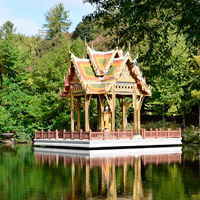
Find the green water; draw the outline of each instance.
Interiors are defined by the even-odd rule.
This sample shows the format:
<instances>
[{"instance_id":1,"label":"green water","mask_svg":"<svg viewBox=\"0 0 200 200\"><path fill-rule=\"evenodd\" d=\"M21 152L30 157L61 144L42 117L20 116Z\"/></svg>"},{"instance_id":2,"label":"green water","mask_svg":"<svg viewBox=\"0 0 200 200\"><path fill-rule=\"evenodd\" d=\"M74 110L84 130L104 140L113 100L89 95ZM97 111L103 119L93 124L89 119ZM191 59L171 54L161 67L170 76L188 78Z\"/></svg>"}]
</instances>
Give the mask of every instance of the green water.
<instances>
[{"instance_id":1,"label":"green water","mask_svg":"<svg viewBox=\"0 0 200 200\"><path fill-rule=\"evenodd\" d=\"M92 158L87 156L55 154L48 154L34 153L32 146L25 145L7 146L0 145L0 199L11 200L17 200L28 199L30 200L57 199L131 199L140 200L138 199L177 200L200 200L200 167L199 146L193 147L185 146L182 150L183 153L161 155L143 156L118 156L96 158Z\"/></svg>"}]
</instances>

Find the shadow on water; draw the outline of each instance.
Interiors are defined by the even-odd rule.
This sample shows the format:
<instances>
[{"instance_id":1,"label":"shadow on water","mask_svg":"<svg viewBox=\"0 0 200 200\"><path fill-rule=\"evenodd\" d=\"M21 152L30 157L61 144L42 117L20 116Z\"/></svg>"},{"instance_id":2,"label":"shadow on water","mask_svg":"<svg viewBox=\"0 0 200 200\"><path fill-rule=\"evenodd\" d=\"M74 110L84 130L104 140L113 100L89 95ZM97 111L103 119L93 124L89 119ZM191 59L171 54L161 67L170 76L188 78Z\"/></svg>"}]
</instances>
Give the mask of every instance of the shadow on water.
<instances>
[{"instance_id":1,"label":"shadow on water","mask_svg":"<svg viewBox=\"0 0 200 200\"><path fill-rule=\"evenodd\" d=\"M0 199L81 199L156 199L160 200L165 199L200 199L200 185L199 181L200 175L200 171L199 146L193 147L186 146L182 147L137 149L103 150L80 150L36 148L35 149L28 145L17 145L9 147L0 144Z\"/></svg>"}]
</instances>

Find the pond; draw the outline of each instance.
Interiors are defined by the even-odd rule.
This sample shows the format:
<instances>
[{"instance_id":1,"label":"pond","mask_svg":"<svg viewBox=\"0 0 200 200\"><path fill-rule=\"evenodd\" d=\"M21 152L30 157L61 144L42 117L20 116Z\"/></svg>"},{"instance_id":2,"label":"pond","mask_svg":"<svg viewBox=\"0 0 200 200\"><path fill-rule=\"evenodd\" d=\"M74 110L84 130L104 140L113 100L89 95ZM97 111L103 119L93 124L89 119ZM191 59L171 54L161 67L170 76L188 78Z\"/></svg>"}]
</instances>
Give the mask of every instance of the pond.
<instances>
[{"instance_id":1,"label":"pond","mask_svg":"<svg viewBox=\"0 0 200 200\"><path fill-rule=\"evenodd\" d=\"M168 148L140 149L111 150L103 151L96 151L49 149L34 148L28 145L16 145L10 146L0 145L0 199L9 200L18 200L27 199L31 200L56 199L54 200L63 199L133 199L138 200L142 199L169 200L195 200L200 199L200 167L199 146L188 146Z\"/></svg>"}]
</instances>

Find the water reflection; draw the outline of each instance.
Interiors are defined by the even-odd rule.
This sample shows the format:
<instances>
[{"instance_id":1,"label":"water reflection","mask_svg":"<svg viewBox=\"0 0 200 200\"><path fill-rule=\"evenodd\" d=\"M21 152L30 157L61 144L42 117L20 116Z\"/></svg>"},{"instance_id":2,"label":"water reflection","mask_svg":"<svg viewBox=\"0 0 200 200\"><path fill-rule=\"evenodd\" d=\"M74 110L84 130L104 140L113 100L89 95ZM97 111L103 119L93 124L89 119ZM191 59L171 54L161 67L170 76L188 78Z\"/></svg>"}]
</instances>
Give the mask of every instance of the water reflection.
<instances>
[{"instance_id":1,"label":"water reflection","mask_svg":"<svg viewBox=\"0 0 200 200\"><path fill-rule=\"evenodd\" d=\"M76 151L67 149L48 149L44 148L36 149L28 145L20 145L8 146L0 145L0 200L19 200L23 199L34 200L56 200L60 199L64 200L77 199L134 199L141 200L145 199L162 200L200 200L200 150L199 146L194 147L186 146L181 149L174 148L130 149L107 151L88 151L80 150Z\"/></svg>"},{"instance_id":2,"label":"water reflection","mask_svg":"<svg viewBox=\"0 0 200 200\"><path fill-rule=\"evenodd\" d=\"M66 167L70 165L71 171L71 181L72 185L71 190L71 199L78 199L76 192L81 190L82 194L81 198L100 199L133 199L137 200L142 199L153 199L152 189L146 189L143 184L142 177L145 168L149 166L167 165L176 163L181 164L182 156L181 147L174 148L141 149L116 150L98 151L61 150L39 148L35 148L35 161L36 165L54 167L58 168L62 166ZM80 186L80 177L85 183ZM128 151L129 156L119 156L119 154L126 155ZM155 155L154 152L160 153Z\"/></svg>"}]
</instances>

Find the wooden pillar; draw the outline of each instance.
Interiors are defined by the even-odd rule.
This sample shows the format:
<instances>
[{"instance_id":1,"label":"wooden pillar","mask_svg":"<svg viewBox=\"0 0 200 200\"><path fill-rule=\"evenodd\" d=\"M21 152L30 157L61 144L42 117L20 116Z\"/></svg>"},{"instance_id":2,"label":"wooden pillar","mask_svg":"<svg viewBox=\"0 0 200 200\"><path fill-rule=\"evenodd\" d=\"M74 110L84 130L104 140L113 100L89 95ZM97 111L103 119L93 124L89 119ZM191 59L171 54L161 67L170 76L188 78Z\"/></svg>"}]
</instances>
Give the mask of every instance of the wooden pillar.
<instances>
[{"instance_id":1,"label":"wooden pillar","mask_svg":"<svg viewBox=\"0 0 200 200\"><path fill-rule=\"evenodd\" d=\"M133 121L134 125L133 123L134 130L134 134L137 134L137 96L136 91L137 93L137 88L135 85L134 87L133 102L134 116L134 120Z\"/></svg>"},{"instance_id":2,"label":"wooden pillar","mask_svg":"<svg viewBox=\"0 0 200 200\"><path fill-rule=\"evenodd\" d=\"M140 134L141 124L140 120L141 122L141 114L140 110L141 112L141 108L142 107L138 106L137 115L137 133Z\"/></svg>"},{"instance_id":3,"label":"wooden pillar","mask_svg":"<svg viewBox=\"0 0 200 200\"><path fill-rule=\"evenodd\" d=\"M81 115L80 116L81 112L81 97L77 97L77 101L75 105L75 107L77 115L77 131L80 131Z\"/></svg>"},{"instance_id":4,"label":"wooden pillar","mask_svg":"<svg viewBox=\"0 0 200 200\"><path fill-rule=\"evenodd\" d=\"M112 131L115 131L115 98L116 96L114 91L112 94L112 124L111 128L112 126Z\"/></svg>"},{"instance_id":5,"label":"wooden pillar","mask_svg":"<svg viewBox=\"0 0 200 200\"><path fill-rule=\"evenodd\" d=\"M139 101L137 103L137 130L138 134L140 134L141 124L141 109L144 98L145 97L141 95Z\"/></svg>"},{"instance_id":6,"label":"wooden pillar","mask_svg":"<svg viewBox=\"0 0 200 200\"><path fill-rule=\"evenodd\" d=\"M103 131L104 131L104 95L99 95L99 99L100 109L100 130Z\"/></svg>"},{"instance_id":7,"label":"wooden pillar","mask_svg":"<svg viewBox=\"0 0 200 200\"><path fill-rule=\"evenodd\" d=\"M98 118L98 131L102 130L101 129L101 110L99 97L97 97L97 104Z\"/></svg>"},{"instance_id":8,"label":"wooden pillar","mask_svg":"<svg viewBox=\"0 0 200 200\"><path fill-rule=\"evenodd\" d=\"M91 95L89 95L85 94L85 131L88 132L89 130L89 107Z\"/></svg>"},{"instance_id":9,"label":"wooden pillar","mask_svg":"<svg viewBox=\"0 0 200 200\"><path fill-rule=\"evenodd\" d=\"M74 99L73 90L73 86L71 86L71 130L73 133L74 129Z\"/></svg>"},{"instance_id":10,"label":"wooden pillar","mask_svg":"<svg viewBox=\"0 0 200 200\"><path fill-rule=\"evenodd\" d=\"M123 96L122 99L122 130L125 131L126 129L126 111L125 100L125 96Z\"/></svg>"}]
</instances>

